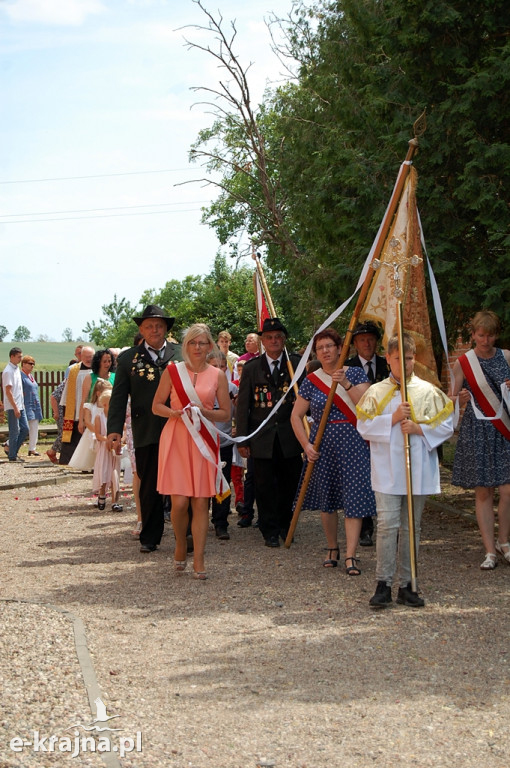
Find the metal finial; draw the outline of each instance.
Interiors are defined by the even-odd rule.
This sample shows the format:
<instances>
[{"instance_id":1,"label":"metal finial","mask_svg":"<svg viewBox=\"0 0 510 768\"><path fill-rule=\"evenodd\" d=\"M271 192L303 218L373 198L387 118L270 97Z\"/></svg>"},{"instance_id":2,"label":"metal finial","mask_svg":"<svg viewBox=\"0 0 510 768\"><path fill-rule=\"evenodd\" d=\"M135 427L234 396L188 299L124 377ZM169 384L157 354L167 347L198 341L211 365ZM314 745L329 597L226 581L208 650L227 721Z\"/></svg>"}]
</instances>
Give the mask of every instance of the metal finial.
<instances>
[{"instance_id":1,"label":"metal finial","mask_svg":"<svg viewBox=\"0 0 510 768\"><path fill-rule=\"evenodd\" d=\"M426 120L426 108L413 124L413 130L415 139L419 137L425 132L427 127Z\"/></svg>"}]
</instances>

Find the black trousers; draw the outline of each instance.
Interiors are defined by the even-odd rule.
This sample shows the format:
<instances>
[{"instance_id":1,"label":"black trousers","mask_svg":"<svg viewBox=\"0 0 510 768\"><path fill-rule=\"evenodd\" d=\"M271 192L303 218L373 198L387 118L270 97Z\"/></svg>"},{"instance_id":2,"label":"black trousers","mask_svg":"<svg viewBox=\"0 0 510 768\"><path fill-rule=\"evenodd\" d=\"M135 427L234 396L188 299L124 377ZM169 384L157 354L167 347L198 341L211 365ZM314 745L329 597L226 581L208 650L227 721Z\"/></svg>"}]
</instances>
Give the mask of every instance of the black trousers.
<instances>
[{"instance_id":1,"label":"black trousers","mask_svg":"<svg viewBox=\"0 0 510 768\"><path fill-rule=\"evenodd\" d=\"M255 490L254 472L253 465L253 458L247 458L247 468L244 481L244 491L243 514L254 516Z\"/></svg>"},{"instance_id":2,"label":"black trousers","mask_svg":"<svg viewBox=\"0 0 510 768\"><path fill-rule=\"evenodd\" d=\"M362 520L362 525L360 535L360 537L368 534L372 537L374 530L374 517L363 517Z\"/></svg>"},{"instance_id":3,"label":"black trousers","mask_svg":"<svg viewBox=\"0 0 510 768\"><path fill-rule=\"evenodd\" d=\"M219 504L213 496L212 503L212 522L214 526L228 527L228 516L230 513L231 497L230 495ZM222 462L225 462L222 472L228 484L230 485L231 479L231 473L233 450L233 445L228 445L220 448L220 457Z\"/></svg>"},{"instance_id":4,"label":"black trousers","mask_svg":"<svg viewBox=\"0 0 510 768\"><path fill-rule=\"evenodd\" d=\"M284 458L279 441L276 437L273 448L273 456L269 459L253 458L255 486L255 496L257 505L259 528L264 538L277 537L282 533L287 533L292 517L292 506L300 478L302 467L301 455Z\"/></svg>"},{"instance_id":5,"label":"black trousers","mask_svg":"<svg viewBox=\"0 0 510 768\"><path fill-rule=\"evenodd\" d=\"M68 465L69 462L81 439L81 434L78 428L79 421L75 421L73 424L73 429L71 439L71 441L67 443L62 442L59 458L59 465Z\"/></svg>"},{"instance_id":6,"label":"black trousers","mask_svg":"<svg viewBox=\"0 0 510 768\"><path fill-rule=\"evenodd\" d=\"M158 459L159 444L155 444L147 446L135 448L135 454L137 471L140 481L140 500L142 520L142 529L140 535L140 544L151 547L159 545L163 534L164 525L163 498L157 491Z\"/></svg>"}]
</instances>

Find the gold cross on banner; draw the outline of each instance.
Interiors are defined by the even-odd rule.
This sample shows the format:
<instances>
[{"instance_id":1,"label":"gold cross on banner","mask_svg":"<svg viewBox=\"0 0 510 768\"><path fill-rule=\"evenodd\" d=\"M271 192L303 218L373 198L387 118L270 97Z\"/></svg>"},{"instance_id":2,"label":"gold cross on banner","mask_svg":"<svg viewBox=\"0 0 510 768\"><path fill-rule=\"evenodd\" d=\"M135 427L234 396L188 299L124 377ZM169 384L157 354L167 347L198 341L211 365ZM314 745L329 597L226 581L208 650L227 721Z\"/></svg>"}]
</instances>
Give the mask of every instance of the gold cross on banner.
<instances>
[{"instance_id":1,"label":"gold cross on banner","mask_svg":"<svg viewBox=\"0 0 510 768\"><path fill-rule=\"evenodd\" d=\"M401 240L393 236L388 243L389 249L384 252L381 259L374 259L372 263L373 270L376 270L383 266L393 271L389 276L395 298L400 299L404 296L404 292L402 288L402 282L409 266L415 266L422 262L422 258L415 254L409 258L406 257L402 250Z\"/></svg>"}]
</instances>

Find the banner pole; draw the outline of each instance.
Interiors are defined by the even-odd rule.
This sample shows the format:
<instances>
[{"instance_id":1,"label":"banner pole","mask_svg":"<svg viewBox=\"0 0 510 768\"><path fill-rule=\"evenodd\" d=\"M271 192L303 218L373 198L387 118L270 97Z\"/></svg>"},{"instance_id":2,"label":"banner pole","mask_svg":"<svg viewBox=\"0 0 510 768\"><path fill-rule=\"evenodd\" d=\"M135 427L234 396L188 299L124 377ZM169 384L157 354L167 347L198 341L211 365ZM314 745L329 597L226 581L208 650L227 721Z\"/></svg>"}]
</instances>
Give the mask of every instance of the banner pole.
<instances>
[{"instance_id":1,"label":"banner pole","mask_svg":"<svg viewBox=\"0 0 510 768\"><path fill-rule=\"evenodd\" d=\"M398 206L405 182L411 167L413 157L418 147L418 135L423 132L424 117L425 113L414 123L414 138L410 139L406 157L400 168L396 183L376 240L374 244L372 258L355 307L344 341L341 353L335 369L343 367L349 351L352 340L352 336L369 291L375 272L372 266L374 262L380 255ZM308 462L303 479L286 540L283 546L290 548L301 511L306 493L314 467L314 462ZM322 414L314 444L314 449L318 452L324 434L336 391L336 384L333 382Z\"/></svg>"}]
</instances>

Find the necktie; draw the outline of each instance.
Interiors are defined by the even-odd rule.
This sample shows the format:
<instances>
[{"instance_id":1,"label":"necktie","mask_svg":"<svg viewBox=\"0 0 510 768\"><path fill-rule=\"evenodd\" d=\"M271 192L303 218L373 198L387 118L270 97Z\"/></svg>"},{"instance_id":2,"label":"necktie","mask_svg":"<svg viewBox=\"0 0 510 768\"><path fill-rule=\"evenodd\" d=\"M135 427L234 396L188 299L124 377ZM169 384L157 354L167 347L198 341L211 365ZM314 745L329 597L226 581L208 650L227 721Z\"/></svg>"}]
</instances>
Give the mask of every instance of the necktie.
<instances>
[{"instance_id":1,"label":"necktie","mask_svg":"<svg viewBox=\"0 0 510 768\"><path fill-rule=\"evenodd\" d=\"M165 364L162 361L163 355L164 357L165 347L159 350L157 350L151 347L149 347L149 349L152 353L156 355L156 359L155 362L154 360L156 367L161 367Z\"/></svg>"},{"instance_id":2,"label":"necktie","mask_svg":"<svg viewBox=\"0 0 510 768\"><path fill-rule=\"evenodd\" d=\"M272 374L274 383L277 385L279 381L279 364L278 360L274 360L276 361L273 361L273 370Z\"/></svg>"},{"instance_id":3,"label":"necktie","mask_svg":"<svg viewBox=\"0 0 510 768\"><path fill-rule=\"evenodd\" d=\"M375 379L372 362L367 362L366 366L366 370L367 376L371 384L375 383Z\"/></svg>"}]
</instances>

